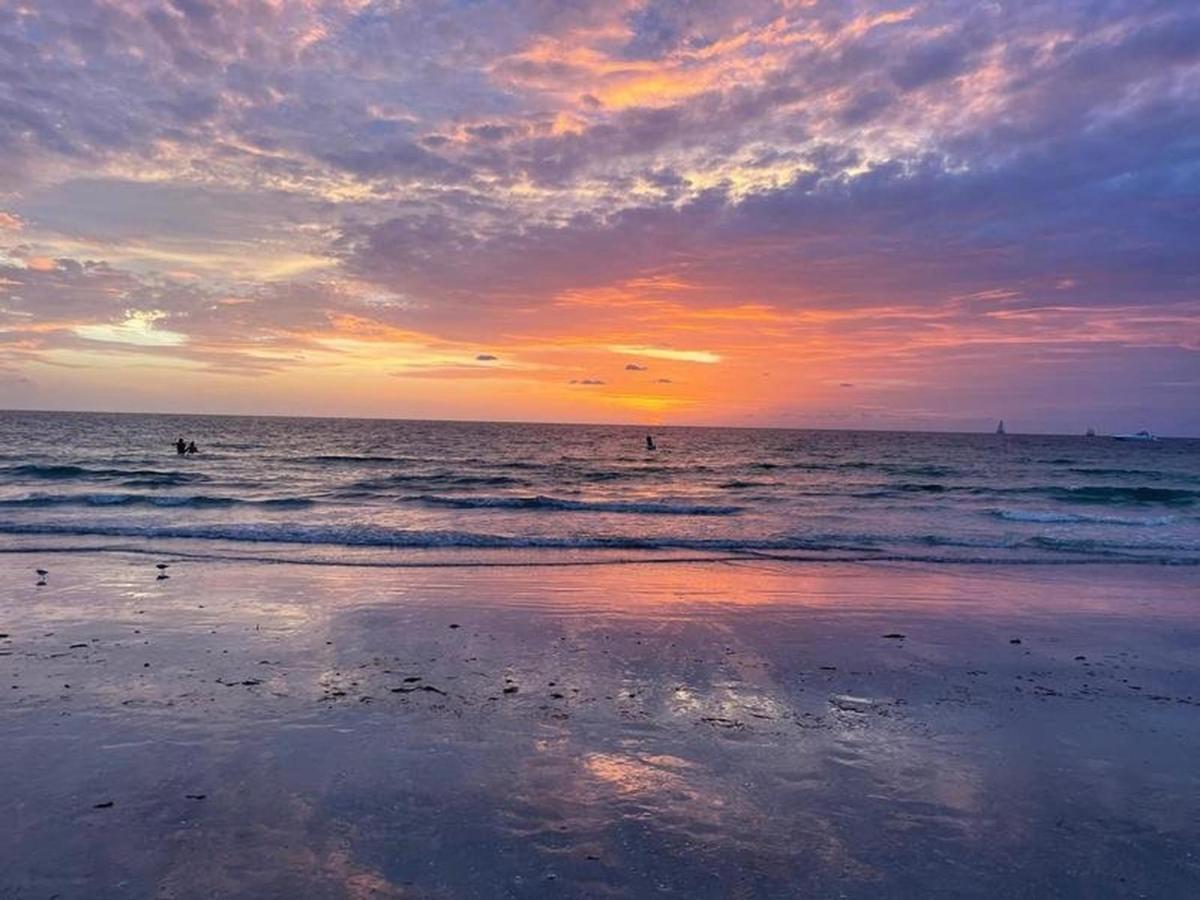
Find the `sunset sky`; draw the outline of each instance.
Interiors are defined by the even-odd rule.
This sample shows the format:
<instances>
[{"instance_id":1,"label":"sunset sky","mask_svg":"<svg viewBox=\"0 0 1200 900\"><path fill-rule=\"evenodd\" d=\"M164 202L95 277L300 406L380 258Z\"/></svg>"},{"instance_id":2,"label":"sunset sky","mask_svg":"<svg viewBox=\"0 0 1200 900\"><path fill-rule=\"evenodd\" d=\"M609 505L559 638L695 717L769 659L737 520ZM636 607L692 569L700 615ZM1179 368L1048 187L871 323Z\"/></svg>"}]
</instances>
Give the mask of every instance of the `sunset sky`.
<instances>
[{"instance_id":1,"label":"sunset sky","mask_svg":"<svg viewBox=\"0 0 1200 900\"><path fill-rule=\"evenodd\" d=\"M851 0L508 0L0 0L0 407L972 430L1006 419L1011 430L1082 432L1085 427L1200 435L1200 4L1190 0L1081 0L992 2Z\"/></svg>"}]
</instances>

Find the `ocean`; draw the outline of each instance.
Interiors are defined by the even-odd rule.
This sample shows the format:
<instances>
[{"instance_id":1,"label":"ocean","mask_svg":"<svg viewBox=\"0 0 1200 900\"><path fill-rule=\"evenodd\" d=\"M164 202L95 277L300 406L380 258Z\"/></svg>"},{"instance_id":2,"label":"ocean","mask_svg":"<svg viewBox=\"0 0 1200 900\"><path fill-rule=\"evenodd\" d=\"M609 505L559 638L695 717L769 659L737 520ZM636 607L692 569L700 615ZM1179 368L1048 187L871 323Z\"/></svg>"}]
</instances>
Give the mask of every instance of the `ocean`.
<instances>
[{"instance_id":1,"label":"ocean","mask_svg":"<svg viewBox=\"0 0 1200 900\"><path fill-rule=\"evenodd\" d=\"M647 452L644 428L183 416L0 413L0 818L11 824L0 847L0 896L310 898L783 898L1193 897L1200 878L1195 759L1200 758L1200 625L1195 614L1200 555L1200 442L1010 435L660 428ZM197 457L176 456L178 437L200 446Z\"/></svg>"},{"instance_id":2,"label":"ocean","mask_svg":"<svg viewBox=\"0 0 1200 900\"><path fill-rule=\"evenodd\" d=\"M1152 443L1124 443L1105 437L668 427L651 429L658 449L647 451L641 427L288 418L29 412L0 412L0 534L10 549L116 549L215 557L401 564L431 559L534 562L570 558L789 557L846 560L909 560L930 563L1200 563L1200 440L1166 439ZM172 446L178 437L198 443L199 455L180 458Z\"/></svg>"}]
</instances>

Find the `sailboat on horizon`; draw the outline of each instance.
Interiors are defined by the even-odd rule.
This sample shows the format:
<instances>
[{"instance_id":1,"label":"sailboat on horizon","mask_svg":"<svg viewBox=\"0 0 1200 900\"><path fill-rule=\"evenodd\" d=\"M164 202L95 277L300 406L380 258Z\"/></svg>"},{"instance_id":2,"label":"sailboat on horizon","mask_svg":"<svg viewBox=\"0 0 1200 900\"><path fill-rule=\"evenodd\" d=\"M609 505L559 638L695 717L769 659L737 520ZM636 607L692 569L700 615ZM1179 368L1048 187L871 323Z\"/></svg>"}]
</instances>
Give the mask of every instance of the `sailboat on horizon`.
<instances>
[{"instance_id":1,"label":"sailboat on horizon","mask_svg":"<svg viewBox=\"0 0 1200 900\"><path fill-rule=\"evenodd\" d=\"M1003 435L1006 434L1005 424L1002 418L997 425L995 433L999 435Z\"/></svg>"}]
</instances>

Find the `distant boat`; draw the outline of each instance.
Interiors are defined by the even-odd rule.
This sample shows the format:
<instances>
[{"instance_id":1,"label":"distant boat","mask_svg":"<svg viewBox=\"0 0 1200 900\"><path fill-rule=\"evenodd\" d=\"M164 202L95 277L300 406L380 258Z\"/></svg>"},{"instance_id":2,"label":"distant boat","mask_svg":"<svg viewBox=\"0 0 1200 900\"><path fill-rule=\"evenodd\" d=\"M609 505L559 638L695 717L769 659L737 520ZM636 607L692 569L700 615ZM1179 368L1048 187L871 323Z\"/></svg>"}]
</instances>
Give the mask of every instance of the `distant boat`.
<instances>
[{"instance_id":1,"label":"distant boat","mask_svg":"<svg viewBox=\"0 0 1200 900\"><path fill-rule=\"evenodd\" d=\"M1155 435L1145 429L1134 433L1122 434L1113 435L1113 438L1120 441L1141 442L1150 442L1159 440Z\"/></svg>"},{"instance_id":2,"label":"distant boat","mask_svg":"<svg viewBox=\"0 0 1200 900\"><path fill-rule=\"evenodd\" d=\"M995 433L999 435L1007 434L1006 433L1005 427L1003 419L1001 419L998 424Z\"/></svg>"},{"instance_id":3,"label":"distant boat","mask_svg":"<svg viewBox=\"0 0 1200 900\"><path fill-rule=\"evenodd\" d=\"M1095 437L1096 435L1095 429L1092 427L1088 427L1085 434L1086 437Z\"/></svg>"}]
</instances>

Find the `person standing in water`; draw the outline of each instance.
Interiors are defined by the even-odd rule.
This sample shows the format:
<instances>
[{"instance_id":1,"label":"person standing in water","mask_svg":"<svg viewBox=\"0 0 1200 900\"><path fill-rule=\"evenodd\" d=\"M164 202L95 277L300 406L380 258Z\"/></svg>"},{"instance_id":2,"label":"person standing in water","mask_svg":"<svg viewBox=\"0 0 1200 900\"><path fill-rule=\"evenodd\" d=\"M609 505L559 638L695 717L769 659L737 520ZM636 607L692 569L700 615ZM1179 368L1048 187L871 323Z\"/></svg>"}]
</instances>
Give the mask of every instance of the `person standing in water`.
<instances>
[{"instance_id":1,"label":"person standing in water","mask_svg":"<svg viewBox=\"0 0 1200 900\"><path fill-rule=\"evenodd\" d=\"M175 447L178 455L184 455L187 450L186 444L181 436L175 443Z\"/></svg>"},{"instance_id":2,"label":"person standing in water","mask_svg":"<svg viewBox=\"0 0 1200 900\"><path fill-rule=\"evenodd\" d=\"M199 452L197 447L194 441L191 441L188 445L185 452L189 455L193 455Z\"/></svg>"},{"instance_id":3,"label":"person standing in water","mask_svg":"<svg viewBox=\"0 0 1200 900\"><path fill-rule=\"evenodd\" d=\"M646 439L646 447L647 451L652 451L656 450L656 445L651 435L647 434Z\"/></svg>"}]
</instances>

